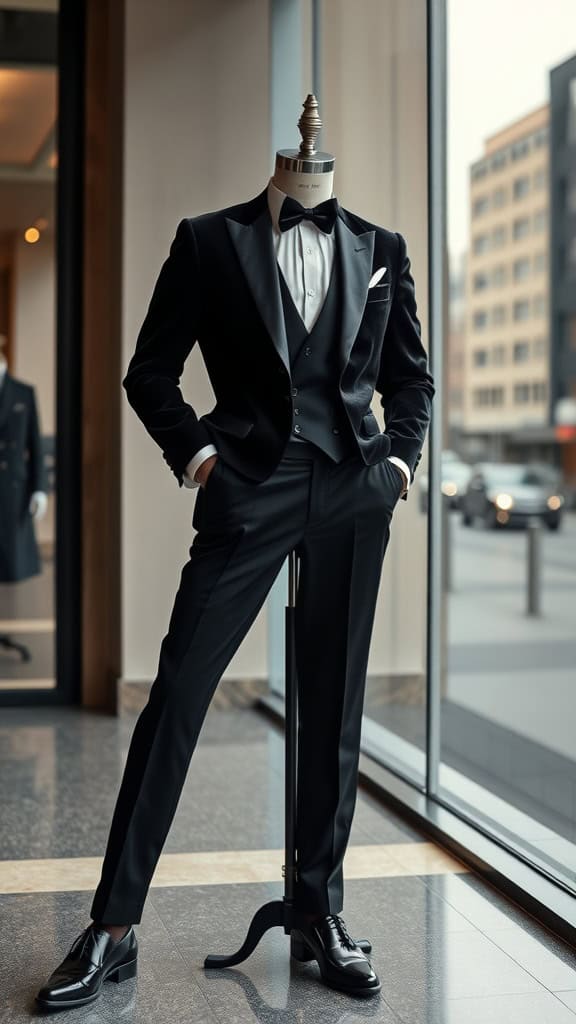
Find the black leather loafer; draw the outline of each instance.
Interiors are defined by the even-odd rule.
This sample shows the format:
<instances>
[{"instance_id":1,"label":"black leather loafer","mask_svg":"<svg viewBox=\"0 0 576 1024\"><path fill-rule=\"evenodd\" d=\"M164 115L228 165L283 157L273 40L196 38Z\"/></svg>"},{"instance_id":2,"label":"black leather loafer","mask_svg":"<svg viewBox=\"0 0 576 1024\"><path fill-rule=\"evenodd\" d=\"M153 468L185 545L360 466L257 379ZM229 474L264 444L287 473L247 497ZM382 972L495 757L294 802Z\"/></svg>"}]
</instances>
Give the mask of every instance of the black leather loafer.
<instances>
[{"instance_id":1,"label":"black leather loafer","mask_svg":"<svg viewBox=\"0 0 576 1024\"><path fill-rule=\"evenodd\" d=\"M381 984L364 950L350 937L343 920L339 915L332 914L291 930L291 956L302 962L316 959L318 964L322 980L326 985L352 995L369 996L376 994L381 990Z\"/></svg>"},{"instance_id":2,"label":"black leather loafer","mask_svg":"<svg viewBox=\"0 0 576 1024\"><path fill-rule=\"evenodd\" d=\"M41 1009L52 1011L80 1006L91 1002L98 998L103 982L109 980L120 982L136 975L138 943L133 927L116 943L107 932L91 924L76 938L67 955L36 995L36 1002Z\"/></svg>"}]
</instances>

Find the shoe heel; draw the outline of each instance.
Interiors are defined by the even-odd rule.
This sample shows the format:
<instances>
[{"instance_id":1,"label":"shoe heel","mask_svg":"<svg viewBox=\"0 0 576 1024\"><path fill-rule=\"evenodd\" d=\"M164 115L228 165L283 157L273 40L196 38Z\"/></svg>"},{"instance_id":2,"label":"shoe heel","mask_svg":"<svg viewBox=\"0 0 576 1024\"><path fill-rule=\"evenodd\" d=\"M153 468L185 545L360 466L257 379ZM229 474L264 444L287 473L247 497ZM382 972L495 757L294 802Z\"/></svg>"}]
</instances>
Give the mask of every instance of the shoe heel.
<instances>
[{"instance_id":1,"label":"shoe heel","mask_svg":"<svg viewBox=\"0 0 576 1024\"><path fill-rule=\"evenodd\" d=\"M136 976L137 972L137 961L135 958L133 961L119 965L108 975L106 980L110 980L119 983Z\"/></svg>"},{"instance_id":2,"label":"shoe heel","mask_svg":"<svg viewBox=\"0 0 576 1024\"><path fill-rule=\"evenodd\" d=\"M299 962L307 962L315 959L314 955L304 941L296 935L291 932L290 945L290 955Z\"/></svg>"}]
</instances>

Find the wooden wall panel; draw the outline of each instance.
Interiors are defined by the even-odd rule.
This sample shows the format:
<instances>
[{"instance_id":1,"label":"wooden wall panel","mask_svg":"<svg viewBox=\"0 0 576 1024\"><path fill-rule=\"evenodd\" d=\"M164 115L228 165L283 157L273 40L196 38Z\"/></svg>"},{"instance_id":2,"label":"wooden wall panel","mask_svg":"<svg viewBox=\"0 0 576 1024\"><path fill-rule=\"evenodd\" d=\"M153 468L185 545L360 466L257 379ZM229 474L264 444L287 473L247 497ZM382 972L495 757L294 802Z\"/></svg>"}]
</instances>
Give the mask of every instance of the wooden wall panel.
<instances>
[{"instance_id":1,"label":"wooden wall panel","mask_svg":"<svg viewBox=\"0 0 576 1024\"><path fill-rule=\"evenodd\" d=\"M86 0L86 94L84 245L82 508L82 705L116 713L117 709L117 682L121 671L120 570L121 370L122 197L124 20L124 0Z\"/></svg>"}]
</instances>

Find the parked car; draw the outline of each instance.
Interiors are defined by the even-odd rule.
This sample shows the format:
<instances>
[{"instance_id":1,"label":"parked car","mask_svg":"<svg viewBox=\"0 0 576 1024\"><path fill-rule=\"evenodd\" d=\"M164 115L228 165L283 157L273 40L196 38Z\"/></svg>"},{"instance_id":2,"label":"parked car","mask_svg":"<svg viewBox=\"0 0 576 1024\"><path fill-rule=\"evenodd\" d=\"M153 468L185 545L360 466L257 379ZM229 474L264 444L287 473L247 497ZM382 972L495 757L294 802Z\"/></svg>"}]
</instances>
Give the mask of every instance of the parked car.
<instances>
[{"instance_id":1,"label":"parked car","mask_svg":"<svg viewBox=\"0 0 576 1024\"><path fill-rule=\"evenodd\" d=\"M539 517L550 530L557 530L561 523L564 498L560 490L558 473L552 468L546 465L481 462L472 467L472 472L462 499L462 523L469 527L475 519L481 519L487 527L494 527L525 523L532 517Z\"/></svg>"}]
</instances>

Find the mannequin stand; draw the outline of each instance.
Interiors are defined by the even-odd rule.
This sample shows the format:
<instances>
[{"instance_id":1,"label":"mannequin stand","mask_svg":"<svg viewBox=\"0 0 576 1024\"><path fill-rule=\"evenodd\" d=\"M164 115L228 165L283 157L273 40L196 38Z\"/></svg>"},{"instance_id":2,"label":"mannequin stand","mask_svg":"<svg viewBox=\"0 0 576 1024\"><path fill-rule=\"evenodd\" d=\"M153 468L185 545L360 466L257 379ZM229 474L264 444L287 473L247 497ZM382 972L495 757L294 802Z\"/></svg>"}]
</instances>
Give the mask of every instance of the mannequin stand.
<instances>
[{"instance_id":1,"label":"mannequin stand","mask_svg":"<svg viewBox=\"0 0 576 1024\"><path fill-rule=\"evenodd\" d=\"M235 953L227 955L211 954L205 958L204 968L217 968L233 966L246 960L254 950L267 930L277 926L283 927L285 934L290 935L291 930L305 924L301 914L294 908L294 893L297 876L295 837L296 809L298 720L296 659L295 652L295 612L298 572L297 553L293 549L289 555L288 603L285 609L285 703L286 707L285 726L285 862L283 866L284 898L266 903L254 915L243 944ZM368 939L355 940L365 953L370 953L372 948ZM315 959L305 953L297 956L299 960Z\"/></svg>"},{"instance_id":2,"label":"mannequin stand","mask_svg":"<svg viewBox=\"0 0 576 1024\"><path fill-rule=\"evenodd\" d=\"M29 649L25 645L14 640L7 634L0 634L0 647L1 647L7 650L14 650L20 652L22 662L30 661L31 657Z\"/></svg>"}]
</instances>

